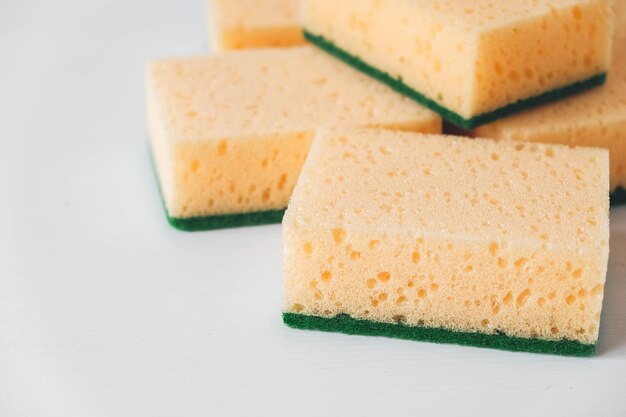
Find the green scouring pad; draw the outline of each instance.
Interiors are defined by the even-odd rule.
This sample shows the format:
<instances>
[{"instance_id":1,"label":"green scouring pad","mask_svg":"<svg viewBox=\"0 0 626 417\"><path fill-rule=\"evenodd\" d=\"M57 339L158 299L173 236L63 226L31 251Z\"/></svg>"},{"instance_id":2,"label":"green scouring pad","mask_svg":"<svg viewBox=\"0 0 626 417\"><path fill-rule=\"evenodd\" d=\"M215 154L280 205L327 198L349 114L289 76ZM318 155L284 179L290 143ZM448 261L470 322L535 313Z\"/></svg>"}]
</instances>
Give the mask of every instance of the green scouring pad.
<instances>
[{"instance_id":1,"label":"green scouring pad","mask_svg":"<svg viewBox=\"0 0 626 417\"><path fill-rule=\"evenodd\" d=\"M201 217L179 218L170 217L166 210L167 217L170 225L179 230L189 232L215 230L220 229L263 225L281 223L285 210L273 210L257 212L230 214Z\"/></svg>"},{"instance_id":2,"label":"green scouring pad","mask_svg":"<svg viewBox=\"0 0 626 417\"><path fill-rule=\"evenodd\" d=\"M401 323L394 324L355 319L347 315L343 315L327 318L291 313L283 313L283 320L286 325L297 329L337 332L354 335L380 336L437 343L450 343L511 351L542 353L582 357L594 355L596 344L584 344L577 341L566 340L552 341L540 339L530 339L508 336L502 333L492 334L461 332L447 329L412 326L408 326Z\"/></svg>"},{"instance_id":3,"label":"green scouring pad","mask_svg":"<svg viewBox=\"0 0 626 417\"><path fill-rule=\"evenodd\" d=\"M626 189L622 187L618 187L617 189L613 191L610 195L610 203L611 207L615 207L617 206L626 204Z\"/></svg>"},{"instance_id":4,"label":"green scouring pad","mask_svg":"<svg viewBox=\"0 0 626 417\"><path fill-rule=\"evenodd\" d=\"M492 111L469 118L464 117L444 107L428 97L406 85L401 78L396 78L370 65L359 58L345 51L323 37L304 30L304 35L307 40L321 49L336 57L358 70L386 84L396 91L414 100L437 113L445 120L463 129L472 129L484 124L489 123L515 113L544 104L556 101L606 83L607 73L601 73L584 80L532 97L518 101Z\"/></svg>"}]
</instances>

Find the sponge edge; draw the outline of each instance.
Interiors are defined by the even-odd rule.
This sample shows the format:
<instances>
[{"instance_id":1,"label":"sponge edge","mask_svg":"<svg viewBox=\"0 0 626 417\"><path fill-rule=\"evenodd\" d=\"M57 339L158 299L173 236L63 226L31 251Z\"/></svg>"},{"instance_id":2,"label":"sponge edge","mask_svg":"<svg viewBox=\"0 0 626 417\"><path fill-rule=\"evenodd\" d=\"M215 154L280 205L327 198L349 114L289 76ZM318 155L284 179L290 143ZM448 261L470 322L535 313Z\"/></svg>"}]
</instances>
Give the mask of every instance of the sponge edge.
<instances>
[{"instance_id":1,"label":"sponge edge","mask_svg":"<svg viewBox=\"0 0 626 417\"><path fill-rule=\"evenodd\" d=\"M303 34L307 40L321 49L341 60L358 70L386 84L394 90L412 99L431 110L437 113L445 120L461 128L469 130L519 112L544 104L550 103L604 84L607 77L607 73L601 73L584 80L532 97L518 101L492 111L469 118L465 118L457 113L441 105L405 84L401 79L397 79L354 56L340 48L330 41L323 37L310 32L305 29Z\"/></svg>"},{"instance_id":2,"label":"sponge edge","mask_svg":"<svg viewBox=\"0 0 626 417\"><path fill-rule=\"evenodd\" d=\"M584 357L592 356L595 352L596 345L583 343L566 339L555 341L540 339L529 339L509 336L502 334L490 334L466 332L461 332L447 329L416 326L410 326L400 323L394 324L355 319L346 314L328 318L283 312L283 321L287 326L300 329L336 332L353 335L380 336L437 343L452 343L462 345L512 351L553 354L558 355Z\"/></svg>"},{"instance_id":3,"label":"sponge edge","mask_svg":"<svg viewBox=\"0 0 626 417\"><path fill-rule=\"evenodd\" d=\"M304 45L305 41L300 28L295 27L263 28L251 28L247 29L241 28L229 29L225 29L218 35L213 35L215 39L212 44L215 51L221 52L225 51L256 48L289 47Z\"/></svg>"},{"instance_id":4,"label":"sponge edge","mask_svg":"<svg viewBox=\"0 0 626 417\"><path fill-rule=\"evenodd\" d=\"M285 210L272 210L257 212L230 214L201 217L181 218L170 217L166 209L166 214L170 225L178 230L187 232L204 231L241 227L256 226L270 224L279 224L282 220Z\"/></svg>"},{"instance_id":5,"label":"sponge edge","mask_svg":"<svg viewBox=\"0 0 626 417\"><path fill-rule=\"evenodd\" d=\"M256 48L288 47L304 45L305 41L299 23L299 0L205 0L209 32L209 43L215 52Z\"/></svg>"}]
</instances>

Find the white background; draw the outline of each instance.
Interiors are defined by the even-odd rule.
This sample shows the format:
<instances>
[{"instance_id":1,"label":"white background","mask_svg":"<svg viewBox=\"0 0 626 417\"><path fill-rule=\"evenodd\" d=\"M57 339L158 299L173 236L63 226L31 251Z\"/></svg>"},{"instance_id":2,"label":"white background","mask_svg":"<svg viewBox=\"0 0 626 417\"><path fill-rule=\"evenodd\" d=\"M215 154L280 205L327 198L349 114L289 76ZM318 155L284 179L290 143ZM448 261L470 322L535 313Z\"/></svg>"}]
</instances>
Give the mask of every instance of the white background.
<instances>
[{"instance_id":1,"label":"white background","mask_svg":"<svg viewBox=\"0 0 626 417\"><path fill-rule=\"evenodd\" d=\"M183 416L261 415L266 416L387 415L626 416L626 207L612 212L611 256L598 352L595 358L581 359L292 330L281 325L281 232L280 225L194 234L179 233L166 224L149 163L144 118L144 62L150 58L207 52L203 0L169 1L30 1L0 0L0 417Z\"/></svg>"}]
</instances>

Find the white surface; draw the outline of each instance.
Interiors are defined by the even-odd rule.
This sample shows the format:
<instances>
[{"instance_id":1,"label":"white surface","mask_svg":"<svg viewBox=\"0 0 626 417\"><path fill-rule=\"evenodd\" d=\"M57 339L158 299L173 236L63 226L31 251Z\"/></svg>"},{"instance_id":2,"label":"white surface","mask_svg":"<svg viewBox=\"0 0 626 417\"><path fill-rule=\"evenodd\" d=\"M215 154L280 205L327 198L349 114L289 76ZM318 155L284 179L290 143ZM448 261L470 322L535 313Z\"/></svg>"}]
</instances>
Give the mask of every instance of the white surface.
<instances>
[{"instance_id":1,"label":"white surface","mask_svg":"<svg viewBox=\"0 0 626 417\"><path fill-rule=\"evenodd\" d=\"M413 415L502 415L625 416L626 408L626 208L613 211L610 268L597 358L577 359L292 330L281 323L281 238L279 225L190 235L174 231L166 224L148 161L144 123L143 64L147 58L204 52L206 47L202 0L168 2L128 1L4 1L0 6L0 416L238 416Z\"/></svg>"}]
</instances>

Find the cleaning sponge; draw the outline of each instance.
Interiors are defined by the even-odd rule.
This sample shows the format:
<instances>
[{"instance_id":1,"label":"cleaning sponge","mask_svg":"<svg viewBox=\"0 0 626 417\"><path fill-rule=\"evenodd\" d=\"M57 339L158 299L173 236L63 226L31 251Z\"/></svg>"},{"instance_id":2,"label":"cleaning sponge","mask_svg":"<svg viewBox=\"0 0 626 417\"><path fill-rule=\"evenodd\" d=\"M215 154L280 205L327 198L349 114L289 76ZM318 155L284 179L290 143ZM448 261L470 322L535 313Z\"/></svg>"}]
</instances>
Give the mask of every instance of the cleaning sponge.
<instances>
[{"instance_id":1,"label":"cleaning sponge","mask_svg":"<svg viewBox=\"0 0 626 417\"><path fill-rule=\"evenodd\" d=\"M477 136L497 139L533 142L555 143L578 146L589 146L606 148L610 150L611 180L611 189L617 192L612 203L624 202L617 196L624 192L618 189L626 187L626 39L616 40L611 68L606 85L602 88L586 92L580 95L534 109L482 126L474 131Z\"/></svg>"},{"instance_id":2,"label":"cleaning sponge","mask_svg":"<svg viewBox=\"0 0 626 417\"><path fill-rule=\"evenodd\" d=\"M461 127L468 129L529 107L565 96L603 83L610 60L612 22L608 0L565 0L557 2L546 0L512 0L508 1L476 0L469 3L463 0L416 1L412 0L303 0L303 22L308 39L320 47L436 111L447 120Z\"/></svg>"},{"instance_id":3,"label":"cleaning sponge","mask_svg":"<svg viewBox=\"0 0 626 417\"><path fill-rule=\"evenodd\" d=\"M207 6L209 25L213 47L214 51L218 51L252 48L297 46L305 43L299 20L299 7L298 0L207 0Z\"/></svg>"},{"instance_id":4,"label":"cleaning sponge","mask_svg":"<svg viewBox=\"0 0 626 417\"><path fill-rule=\"evenodd\" d=\"M166 209L172 225L185 230L195 230L279 222L308 151L313 134L320 125L371 126L428 132L440 132L441 120L437 115L311 47L306 46L292 49L267 49L224 53L219 56L156 60L147 66L147 108L149 130L155 164Z\"/></svg>"},{"instance_id":5,"label":"cleaning sponge","mask_svg":"<svg viewBox=\"0 0 626 417\"><path fill-rule=\"evenodd\" d=\"M300 177L284 219L284 321L293 327L381 335L511 349L578 355L592 354L597 340L608 256L609 229L608 214L608 151L601 149L518 143L363 129L328 129L318 133Z\"/></svg>"}]
</instances>

